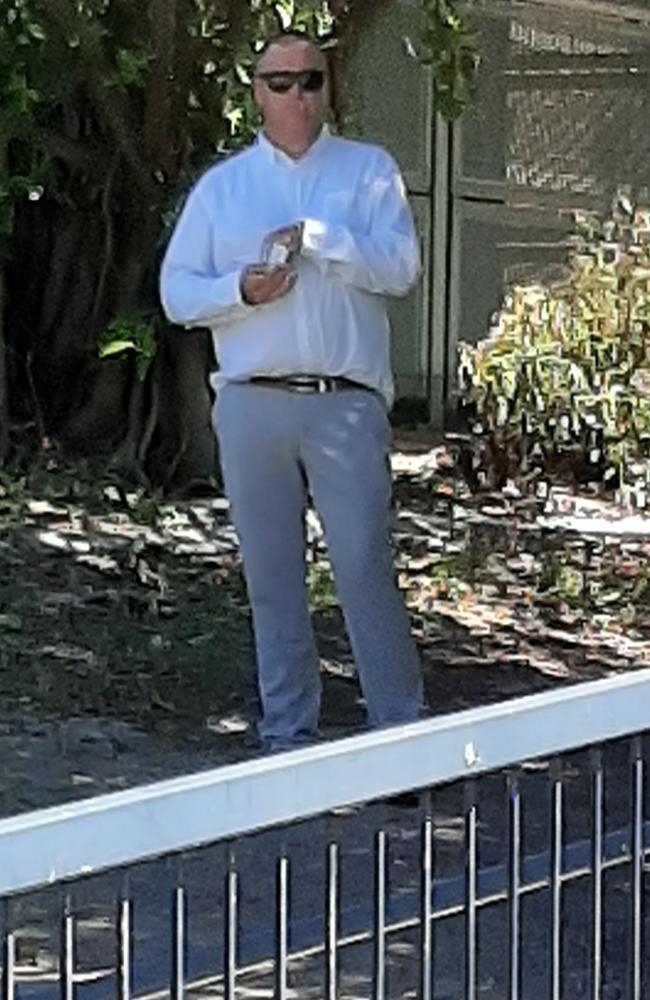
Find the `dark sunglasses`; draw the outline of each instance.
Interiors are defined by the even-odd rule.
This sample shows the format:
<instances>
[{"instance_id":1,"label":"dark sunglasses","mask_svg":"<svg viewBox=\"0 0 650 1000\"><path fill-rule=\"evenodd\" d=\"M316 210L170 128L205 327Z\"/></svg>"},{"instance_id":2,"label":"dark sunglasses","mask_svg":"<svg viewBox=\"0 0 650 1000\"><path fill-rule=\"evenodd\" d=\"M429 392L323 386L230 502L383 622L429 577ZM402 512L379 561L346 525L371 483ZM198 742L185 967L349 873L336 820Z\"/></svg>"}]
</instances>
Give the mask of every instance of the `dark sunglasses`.
<instances>
[{"instance_id":1,"label":"dark sunglasses","mask_svg":"<svg viewBox=\"0 0 650 1000\"><path fill-rule=\"evenodd\" d=\"M325 76L323 70L313 69L301 71L281 71L262 73L258 74L272 92L280 94L288 93L297 82L300 92L317 93L323 88Z\"/></svg>"}]
</instances>

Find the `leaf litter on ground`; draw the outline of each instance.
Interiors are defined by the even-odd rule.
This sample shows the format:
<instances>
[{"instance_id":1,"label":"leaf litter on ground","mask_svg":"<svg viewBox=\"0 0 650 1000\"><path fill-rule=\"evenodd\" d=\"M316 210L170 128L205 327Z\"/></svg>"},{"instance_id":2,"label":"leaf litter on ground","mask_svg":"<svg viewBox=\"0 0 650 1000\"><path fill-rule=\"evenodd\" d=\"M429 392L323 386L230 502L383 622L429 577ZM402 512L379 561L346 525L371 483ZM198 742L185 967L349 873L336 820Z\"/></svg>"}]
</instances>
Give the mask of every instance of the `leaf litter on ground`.
<instances>
[{"instance_id":1,"label":"leaf litter on ground","mask_svg":"<svg viewBox=\"0 0 650 1000\"><path fill-rule=\"evenodd\" d=\"M503 491L471 493L449 460L432 463L431 454L425 457L397 454L394 459L399 505L397 516L400 581L410 606L427 622L440 616L459 627L469 636L469 649L437 651L447 665L524 663L543 673L561 677L590 677L595 673L650 665L650 568L650 516L625 509L601 495L583 494L552 486L534 498L510 484ZM423 520L435 524L439 544L431 547Z\"/></svg>"},{"instance_id":2,"label":"leaf litter on ground","mask_svg":"<svg viewBox=\"0 0 650 1000\"><path fill-rule=\"evenodd\" d=\"M65 477L3 485L0 513L0 712L21 711L47 717L115 717L148 729L194 739L241 732L246 698L250 698L252 654L247 602L235 536L222 495L194 500L159 499L109 483L82 482L76 474L66 487ZM455 463L452 447L438 446L414 454L398 445L393 454L397 564L423 660L431 703L440 712L534 688L536 683L583 679L648 663L650 630L649 523L632 520L601 498L575 496L556 490L543 499L518 494L517 488L472 495ZM325 717L333 724L353 727L364 719L349 651L319 522L311 512L308 521L311 598L326 682ZM608 531L595 533L595 519L600 517Z\"/></svg>"}]
</instances>

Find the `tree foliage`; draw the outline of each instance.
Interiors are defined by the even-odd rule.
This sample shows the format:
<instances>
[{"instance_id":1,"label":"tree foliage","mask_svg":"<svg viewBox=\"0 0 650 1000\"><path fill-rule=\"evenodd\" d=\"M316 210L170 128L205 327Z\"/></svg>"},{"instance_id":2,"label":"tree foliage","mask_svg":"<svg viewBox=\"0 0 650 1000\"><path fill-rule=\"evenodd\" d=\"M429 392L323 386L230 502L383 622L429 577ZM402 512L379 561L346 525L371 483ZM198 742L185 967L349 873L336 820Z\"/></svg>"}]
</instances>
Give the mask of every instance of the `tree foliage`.
<instances>
[{"instance_id":1,"label":"tree foliage","mask_svg":"<svg viewBox=\"0 0 650 1000\"><path fill-rule=\"evenodd\" d=\"M9 449L8 422L32 430L35 441L54 436L67 448L111 452L121 466L165 483L195 472L203 476L214 462L208 427L209 402L204 376L211 348L201 331L181 338L161 337L165 324L157 305L156 278L159 259L183 194L207 163L247 143L258 124L249 81L258 40L280 27L293 27L330 41L355 25L354 11L362 12L363 0L75 0L0 0L0 268L4 273L0 291L0 462ZM469 66L430 32L443 22L458 35L450 0L421 0L423 59L438 65L446 60L447 92L455 102Z\"/></svg>"},{"instance_id":2,"label":"tree foliage","mask_svg":"<svg viewBox=\"0 0 650 1000\"><path fill-rule=\"evenodd\" d=\"M431 67L436 93L437 108L446 119L453 121L461 115L471 101L475 83L478 60L477 40L474 31L460 14L456 0L421 0L422 18L419 33L419 44L414 50L419 61L425 66Z\"/></svg>"}]
</instances>

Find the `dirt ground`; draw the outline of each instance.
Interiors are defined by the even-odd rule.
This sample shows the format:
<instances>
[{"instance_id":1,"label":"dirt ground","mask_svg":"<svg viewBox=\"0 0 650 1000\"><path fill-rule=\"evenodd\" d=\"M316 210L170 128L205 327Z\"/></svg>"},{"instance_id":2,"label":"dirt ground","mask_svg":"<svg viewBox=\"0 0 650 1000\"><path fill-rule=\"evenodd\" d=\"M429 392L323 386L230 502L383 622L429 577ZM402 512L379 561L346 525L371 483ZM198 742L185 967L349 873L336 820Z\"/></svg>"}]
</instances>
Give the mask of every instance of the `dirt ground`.
<instances>
[{"instance_id":1,"label":"dirt ground","mask_svg":"<svg viewBox=\"0 0 650 1000\"><path fill-rule=\"evenodd\" d=\"M0 489L0 814L8 814L241 759L247 755L245 735L255 704L249 617L236 543L225 500L217 495L179 501L157 500L140 491L125 492L109 480L91 482L52 462L27 480L3 476ZM426 438L403 435L394 452L397 565L422 657L431 712L443 713L627 669L641 662L647 649L644 610L622 634L616 620L599 621L598 593L575 581L584 552L567 533L530 531L537 508L487 496L478 505L464 493L443 451ZM364 724L363 708L317 522L310 517L310 585L324 680L323 734L326 738L352 733ZM606 550L588 551L599 580L611 574ZM643 552L636 551L638 573L627 573L638 596ZM629 596L619 590L611 603L629 608Z\"/></svg>"}]
</instances>

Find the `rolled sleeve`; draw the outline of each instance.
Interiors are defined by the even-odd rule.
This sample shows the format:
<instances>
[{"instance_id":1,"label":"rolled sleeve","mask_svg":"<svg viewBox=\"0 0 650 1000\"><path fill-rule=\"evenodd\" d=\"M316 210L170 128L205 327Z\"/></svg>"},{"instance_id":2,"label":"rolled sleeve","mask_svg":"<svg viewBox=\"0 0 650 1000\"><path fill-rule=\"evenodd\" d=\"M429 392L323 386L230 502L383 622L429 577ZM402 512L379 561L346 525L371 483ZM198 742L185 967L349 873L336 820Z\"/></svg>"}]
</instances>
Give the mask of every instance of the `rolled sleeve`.
<instances>
[{"instance_id":1,"label":"rolled sleeve","mask_svg":"<svg viewBox=\"0 0 650 1000\"><path fill-rule=\"evenodd\" d=\"M160 294L165 313L172 322L188 327L201 326L217 327L221 324L229 324L248 315L253 307L243 301L241 289L242 268L233 269L220 274L215 271L211 254L212 224L199 187L189 195L171 239L162 264L160 279Z\"/></svg>"},{"instance_id":2,"label":"rolled sleeve","mask_svg":"<svg viewBox=\"0 0 650 1000\"><path fill-rule=\"evenodd\" d=\"M406 294L418 277L420 270L419 244L403 181L391 159L390 172L376 177L369 185L370 211L369 232L358 232L341 224L330 223L325 220L307 218L303 225L303 251L306 256L329 263L341 279L370 292L398 296Z\"/></svg>"}]
</instances>

